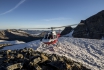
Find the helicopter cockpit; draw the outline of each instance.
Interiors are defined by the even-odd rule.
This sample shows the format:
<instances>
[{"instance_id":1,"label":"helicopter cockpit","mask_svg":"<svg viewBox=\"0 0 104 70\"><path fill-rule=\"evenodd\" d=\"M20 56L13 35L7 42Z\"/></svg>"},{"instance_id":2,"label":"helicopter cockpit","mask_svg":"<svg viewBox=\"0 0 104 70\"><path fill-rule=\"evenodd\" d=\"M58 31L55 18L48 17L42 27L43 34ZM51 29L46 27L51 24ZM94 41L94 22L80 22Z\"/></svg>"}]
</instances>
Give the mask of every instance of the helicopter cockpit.
<instances>
[{"instance_id":1,"label":"helicopter cockpit","mask_svg":"<svg viewBox=\"0 0 104 70\"><path fill-rule=\"evenodd\" d=\"M44 38L45 39L53 39L57 38L56 32L49 32L51 33L47 33Z\"/></svg>"}]
</instances>

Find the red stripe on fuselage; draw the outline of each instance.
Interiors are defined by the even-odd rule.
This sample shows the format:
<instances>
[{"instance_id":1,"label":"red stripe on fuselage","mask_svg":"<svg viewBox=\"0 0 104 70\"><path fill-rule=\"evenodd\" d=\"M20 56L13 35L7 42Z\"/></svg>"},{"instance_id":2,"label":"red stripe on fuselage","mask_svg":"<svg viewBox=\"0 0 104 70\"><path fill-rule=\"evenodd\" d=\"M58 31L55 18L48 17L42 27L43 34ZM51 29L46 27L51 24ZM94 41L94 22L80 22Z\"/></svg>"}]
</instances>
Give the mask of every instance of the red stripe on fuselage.
<instances>
[{"instance_id":1,"label":"red stripe on fuselage","mask_svg":"<svg viewBox=\"0 0 104 70\"><path fill-rule=\"evenodd\" d=\"M56 40L49 42L43 42L46 44L50 45L51 44L55 44L57 42L57 38Z\"/></svg>"},{"instance_id":2,"label":"red stripe on fuselage","mask_svg":"<svg viewBox=\"0 0 104 70\"><path fill-rule=\"evenodd\" d=\"M60 34L57 34L57 39L53 41L49 42L43 42L46 44L50 45L51 44L55 44L58 40L58 39L60 36Z\"/></svg>"}]
</instances>

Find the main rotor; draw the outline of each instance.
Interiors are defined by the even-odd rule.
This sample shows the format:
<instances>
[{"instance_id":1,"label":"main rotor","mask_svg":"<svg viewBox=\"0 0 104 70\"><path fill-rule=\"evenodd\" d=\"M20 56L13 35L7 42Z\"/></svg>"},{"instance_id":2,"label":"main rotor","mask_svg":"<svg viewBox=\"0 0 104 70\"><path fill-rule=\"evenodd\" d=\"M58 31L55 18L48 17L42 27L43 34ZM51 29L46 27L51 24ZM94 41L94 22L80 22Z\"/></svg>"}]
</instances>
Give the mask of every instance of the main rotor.
<instances>
[{"instance_id":1,"label":"main rotor","mask_svg":"<svg viewBox=\"0 0 104 70\"><path fill-rule=\"evenodd\" d=\"M43 28L19 28L22 29L51 29L53 32L53 29L61 28L74 26L81 25L85 24L84 23L80 23L78 24L67 25L65 26L55 27Z\"/></svg>"}]
</instances>

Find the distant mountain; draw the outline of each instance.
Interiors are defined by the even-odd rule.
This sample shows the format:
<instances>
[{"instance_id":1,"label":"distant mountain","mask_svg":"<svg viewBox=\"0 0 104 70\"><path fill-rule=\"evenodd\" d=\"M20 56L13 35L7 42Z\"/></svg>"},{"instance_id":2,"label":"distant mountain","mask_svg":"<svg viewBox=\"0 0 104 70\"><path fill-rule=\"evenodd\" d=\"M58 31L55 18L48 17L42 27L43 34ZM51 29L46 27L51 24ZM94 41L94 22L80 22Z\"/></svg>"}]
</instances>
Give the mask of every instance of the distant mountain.
<instances>
[{"instance_id":1,"label":"distant mountain","mask_svg":"<svg viewBox=\"0 0 104 70\"><path fill-rule=\"evenodd\" d=\"M22 30L25 31L25 32L30 34L33 35L38 35L42 32L44 31L42 30Z\"/></svg>"},{"instance_id":2,"label":"distant mountain","mask_svg":"<svg viewBox=\"0 0 104 70\"><path fill-rule=\"evenodd\" d=\"M0 40L10 40L8 41L17 40L27 42L35 40L42 39L44 37L40 36L42 37L38 36L32 35L26 32L17 30L1 30L0 33Z\"/></svg>"}]
</instances>

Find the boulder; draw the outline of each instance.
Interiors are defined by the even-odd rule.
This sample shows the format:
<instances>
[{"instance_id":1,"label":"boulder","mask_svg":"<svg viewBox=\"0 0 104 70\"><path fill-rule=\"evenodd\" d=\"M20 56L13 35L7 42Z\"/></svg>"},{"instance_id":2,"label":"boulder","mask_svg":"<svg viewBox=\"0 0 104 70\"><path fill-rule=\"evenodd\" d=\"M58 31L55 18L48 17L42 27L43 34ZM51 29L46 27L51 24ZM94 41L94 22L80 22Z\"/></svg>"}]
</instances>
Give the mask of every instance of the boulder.
<instances>
[{"instance_id":1,"label":"boulder","mask_svg":"<svg viewBox=\"0 0 104 70\"><path fill-rule=\"evenodd\" d=\"M23 66L23 64L21 63L15 63L17 64L13 64L6 67L7 70L21 69Z\"/></svg>"}]
</instances>

